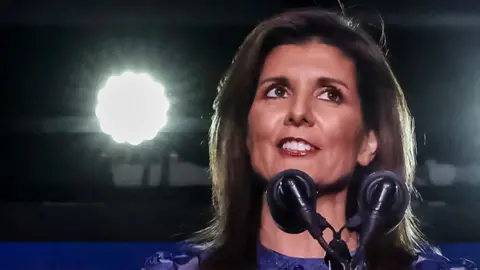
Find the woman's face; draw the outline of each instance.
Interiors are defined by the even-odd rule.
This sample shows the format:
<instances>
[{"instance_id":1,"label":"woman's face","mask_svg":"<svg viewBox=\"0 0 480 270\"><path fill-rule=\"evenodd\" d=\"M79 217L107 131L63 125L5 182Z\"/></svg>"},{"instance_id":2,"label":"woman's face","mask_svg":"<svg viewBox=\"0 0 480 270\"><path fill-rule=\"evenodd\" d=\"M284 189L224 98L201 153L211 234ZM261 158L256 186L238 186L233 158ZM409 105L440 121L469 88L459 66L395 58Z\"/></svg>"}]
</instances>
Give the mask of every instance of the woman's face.
<instances>
[{"instance_id":1,"label":"woman's face","mask_svg":"<svg viewBox=\"0 0 480 270\"><path fill-rule=\"evenodd\" d=\"M357 89L354 63L333 46L312 42L300 45L283 45L274 49L267 57L260 75L255 97L248 116L248 132L247 145L254 170L267 179L286 169L299 169L310 175L317 183L329 184L352 172L356 164L368 165L374 157L378 142L373 132L367 132L363 126L360 99Z\"/></svg>"}]
</instances>

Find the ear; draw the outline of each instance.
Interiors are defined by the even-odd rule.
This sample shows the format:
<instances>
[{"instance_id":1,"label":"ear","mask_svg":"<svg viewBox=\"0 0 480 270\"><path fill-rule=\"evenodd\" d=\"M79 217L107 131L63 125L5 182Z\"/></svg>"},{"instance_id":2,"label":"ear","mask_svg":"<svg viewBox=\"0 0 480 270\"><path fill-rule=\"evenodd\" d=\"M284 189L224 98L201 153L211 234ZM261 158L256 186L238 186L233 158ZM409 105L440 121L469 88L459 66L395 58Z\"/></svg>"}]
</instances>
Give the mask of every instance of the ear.
<instances>
[{"instance_id":1,"label":"ear","mask_svg":"<svg viewBox=\"0 0 480 270\"><path fill-rule=\"evenodd\" d=\"M362 143L361 148L358 154L357 159L358 164L362 166L367 166L375 158L378 147L378 142L376 134L372 131L369 131L364 137Z\"/></svg>"}]
</instances>

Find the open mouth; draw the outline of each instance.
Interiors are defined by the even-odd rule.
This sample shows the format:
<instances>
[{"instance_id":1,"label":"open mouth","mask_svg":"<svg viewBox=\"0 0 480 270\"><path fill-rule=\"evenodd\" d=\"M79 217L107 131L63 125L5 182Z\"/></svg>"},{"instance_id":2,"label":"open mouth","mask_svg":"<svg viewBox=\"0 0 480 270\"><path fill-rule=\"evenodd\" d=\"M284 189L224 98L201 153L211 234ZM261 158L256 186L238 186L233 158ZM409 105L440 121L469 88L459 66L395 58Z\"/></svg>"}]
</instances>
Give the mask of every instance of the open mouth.
<instances>
[{"instance_id":1,"label":"open mouth","mask_svg":"<svg viewBox=\"0 0 480 270\"><path fill-rule=\"evenodd\" d=\"M282 139L277 146L281 151L282 153L294 156L304 156L317 150L318 150L318 147L301 138L288 137L283 139Z\"/></svg>"}]
</instances>

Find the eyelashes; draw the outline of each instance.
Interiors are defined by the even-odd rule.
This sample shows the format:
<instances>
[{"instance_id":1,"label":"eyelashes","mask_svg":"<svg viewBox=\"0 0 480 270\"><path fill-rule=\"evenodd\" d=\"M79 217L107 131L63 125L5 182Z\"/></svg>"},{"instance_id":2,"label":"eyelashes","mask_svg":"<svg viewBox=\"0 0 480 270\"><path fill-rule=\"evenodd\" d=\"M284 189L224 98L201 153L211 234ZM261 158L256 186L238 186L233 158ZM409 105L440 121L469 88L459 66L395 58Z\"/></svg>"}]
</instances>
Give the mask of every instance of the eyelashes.
<instances>
[{"instance_id":1,"label":"eyelashes","mask_svg":"<svg viewBox=\"0 0 480 270\"><path fill-rule=\"evenodd\" d=\"M339 104L343 103L344 99L344 96L341 90L337 87L333 85L326 85L315 91L315 95L318 99ZM272 99L283 98L281 99L287 98L291 93L287 87L283 85L276 84L272 84L266 88L264 96L267 98Z\"/></svg>"},{"instance_id":2,"label":"eyelashes","mask_svg":"<svg viewBox=\"0 0 480 270\"><path fill-rule=\"evenodd\" d=\"M281 85L273 84L266 88L265 92L265 96L268 98L284 98L288 97L288 92L287 87Z\"/></svg>"},{"instance_id":3,"label":"eyelashes","mask_svg":"<svg viewBox=\"0 0 480 270\"><path fill-rule=\"evenodd\" d=\"M341 90L334 86L326 86L322 92L319 96L319 99L327 100L335 103L338 104L342 103L344 100L344 98Z\"/></svg>"}]
</instances>

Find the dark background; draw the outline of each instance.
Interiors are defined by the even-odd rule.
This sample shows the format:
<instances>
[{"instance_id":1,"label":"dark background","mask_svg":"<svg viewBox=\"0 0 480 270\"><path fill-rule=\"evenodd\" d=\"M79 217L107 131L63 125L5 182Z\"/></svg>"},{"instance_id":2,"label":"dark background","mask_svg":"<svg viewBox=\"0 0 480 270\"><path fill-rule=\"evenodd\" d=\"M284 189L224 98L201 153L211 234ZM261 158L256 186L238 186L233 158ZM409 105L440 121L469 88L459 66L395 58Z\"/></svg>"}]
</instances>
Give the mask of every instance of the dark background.
<instances>
[{"instance_id":1,"label":"dark background","mask_svg":"<svg viewBox=\"0 0 480 270\"><path fill-rule=\"evenodd\" d=\"M176 152L181 158L202 166L208 164L206 133L218 82L246 34L262 19L289 8L315 5L311 1L182 1L3 1L0 5L0 114L1 124L0 241L166 241L182 239L205 224L209 217L210 187L154 187L118 188L113 185L110 166L112 162L136 163L160 161L165 153ZM405 92L415 118L419 148L418 162L422 164L427 157L459 166L479 162L480 98L479 90L480 56L480 1L449 1L360 1L344 1L347 14L361 16L377 27L368 27L378 39L380 33L379 14L384 21L387 37L388 57ZM94 109L97 91L107 77L127 69L148 72L165 84L172 107L165 132L155 140L135 148L116 144L95 127ZM480 231L476 228L479 187L457 186L419 188L424 200L416 207L428 235L434 242L480 241ZM317 7L338 8L338 2L316 0Z\"/></svg>"}]
</instances>

